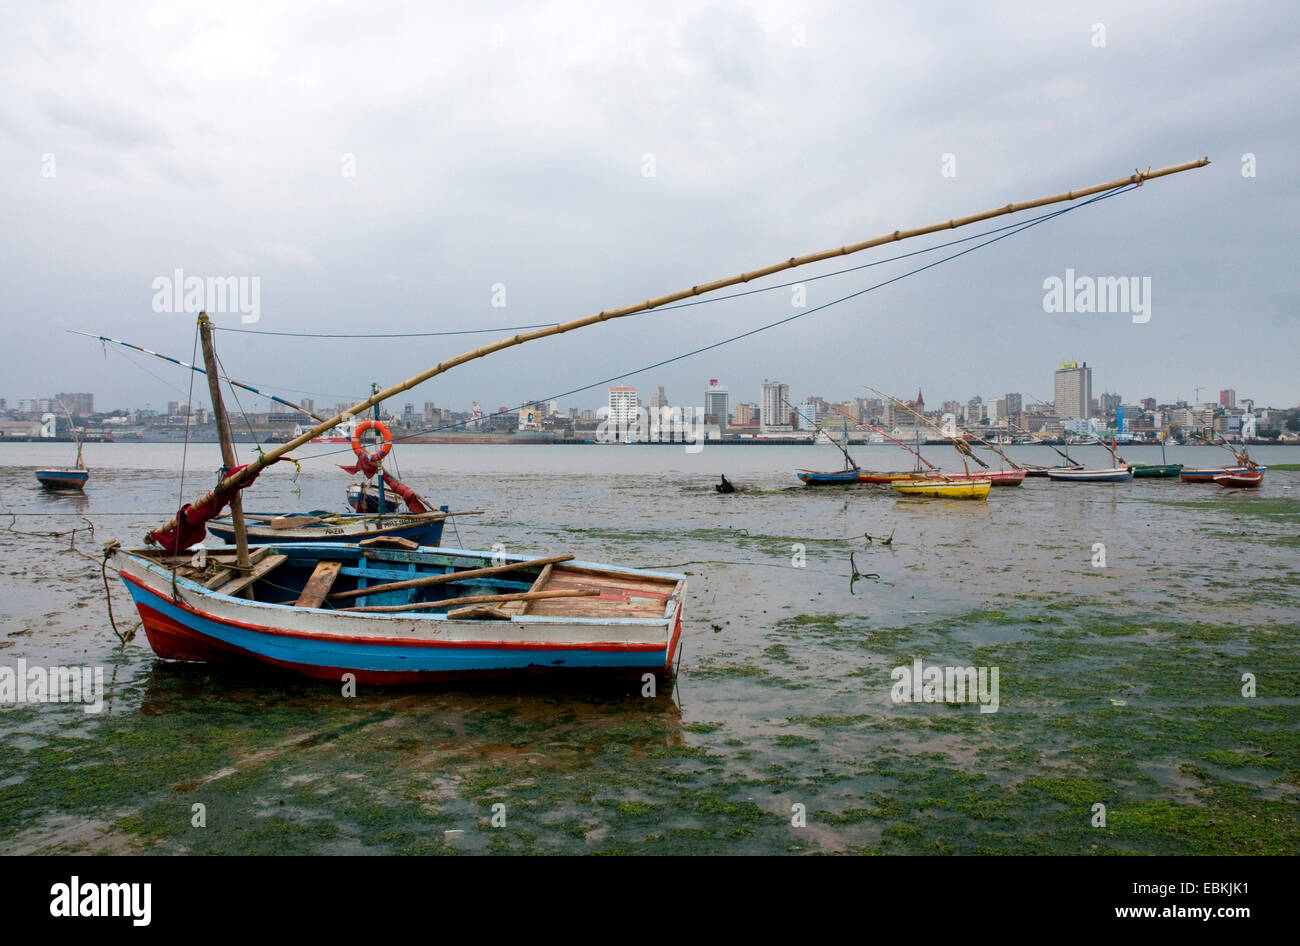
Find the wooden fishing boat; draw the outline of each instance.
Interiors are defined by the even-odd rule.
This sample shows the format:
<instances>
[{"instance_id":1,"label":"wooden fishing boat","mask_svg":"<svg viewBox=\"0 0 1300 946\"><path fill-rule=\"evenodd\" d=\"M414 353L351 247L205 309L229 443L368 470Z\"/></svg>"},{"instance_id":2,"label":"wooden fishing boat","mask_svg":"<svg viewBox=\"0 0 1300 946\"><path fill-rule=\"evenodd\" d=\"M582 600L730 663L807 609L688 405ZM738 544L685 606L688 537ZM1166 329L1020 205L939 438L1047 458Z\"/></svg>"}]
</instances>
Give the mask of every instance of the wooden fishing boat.
<instances>
[{"instance_id":1,"label":"wooden fishing boat","mask_svg":"<svg viewBox=\"0 0 1300 946\"><path fill-rule=\"evenodd\" d=\"M804 470L797 471L796 475L806 486L827 485L841 485L857 483L862 472L843 444L828 436L820 425L805 416L786 400L785 404L795 413L809 422L817 432L817 437L836 446L844 456L845 462L844 468L839 471L824 472ZM843 442L847 444L847 428L845 428Z\"/></svg>"},{"instance_id":2,"label":"wooden fishing boat","mask_svg":"<svg viewBox=\"0 0 1300 946\"><path fill-rule=\"evenodd\" d=\"M369 513L374 514L379 512L379 494L377 489L369 484L354 484L347 486L346 494L348 508L360 513ZM392 510L396 503L398 497L387 495L385 504L387 512Z\"/></svg>"},{"instance_id":3,"label":"wooden fishing boat","mask_svg":"<svg viewBox=\"0 0 1300 946\"><path fill-rule=\"evenodd\" d=\"M1030 477L1047 478L1052 470L1065 471L1079 471L1085 469L1084 464L1063 464L1054 467L1050 467L1038 465L1031 465L1024 467L1026 476Z\"/></svg>"},{"instance_id":4,"label":"wooden fishing boat","mask_svg":"<svg viewBox=\"0 0 1300 946\"><path fill-rule=\"evenodd\" d=\"M840 485L858 482L861 472L858 468L849 468L841 471L827 472L806 471L806 470L797 471L798 478L806 485Z\"/></svg>"},{"instance_id":5,"label":"wooden fishing boat","mask_svg":"<svg viewBox=\"0 0 1300 946\"><path fill-rule=\"evenodd\" d=\"M1183 469L1183 464L1131 464L1134 478L1177 478Z\"/></svg>"},{"instance_id":6,"label":"wooden fishing boat","mask_svg":"<svg viewBox=\"0 0 1300 946\"><path fill-rule=\"evenodd\" d=\"M990 480L993 487L1015 487L1021 485L1028 472L1023 469L995 471L989 470L972 472L954 473L944 473L943 476L952 480Z\"/></svg>"},{"instance_id":7,"label":"wooden fishing boat","mask_svg":"<svg viewBox=\"0 0 1300 946\"><path fill-rule=\"evenodd\" d=\"M952 499L986 500L993 484L988 478L978 479L962 479L916 478L906 481L893 482L890 486L904 496L927 496Z\"/></svg>"},{"instance_id":8,"label":"wooden fishing boat","mask_svg":"<svg viewBox=\"0 0 1300 946\"><path fill-rule=\"evenodd\" d=\"M1213 482L1223 487L1244 488L1250 489L1259 488L1262 482L1263 474L1263 468L1251 471L1244 471L1224 472L1214 476Z\"/></svg>"},{"instance_id":9,"label":"wooden fishing boat","mask_svg":"<svg viewBox=\"0 0 1300 946\"><path fill-rule=\"evenodd\" d=\"M1256 467L1240 466L1220 468L1185 469L1180 472L1180 481L1186 483L1208 483L1215 482L1215 477L1224 474L1240 474L1254 472L1263 473L1268 468L1263 466Z\"/></svg>"},{"instance_id":10,"label":"wooden fishing boat","mask_svg":"<svg viewBox=\"0 0 1300 946\"><path fill-rule=\"evenodd\" d=\"M83 490L88 480L89 472L83 460L81 435L74 420L60 399L59 404L67 416L76 439L77 451L75 466L71 468L59 468L39 470L35 471L35 476L42 487L49 490Z\"/></svg>"},{"instance_id":11,"label":"wooden fishing boat","mask_svg":"<svg viewBox=\"0 0 1300 946\"><path fill-rule=\"evenodd\" d=\"M442 679L544 672L591 671L606 675L670 674L681 631L686 576L574 561L572 555L536 559L474 551L442 549L409 550L291 543L257 548L247 575L235 568L236 548L208 549L201 568L190 556L174 556L160 550L113 549L110 556L134 599L151 646L160 658L187 661L254 661L307 676L338 681L348 672L361 684L408 684Z\"/></svg>"},{"instance_id":12,"label":"wooden fishing boat","mask_svg":"<svg viewBox=\"0 0 1300 946\"><path fill-rule=\"evenodd\" d=\"M251 545L292 542L352 543L380 536L402 538L423 546L439 546L445 521L450 515L475 515L481 511L449 513L444 505L438 513L388 515L382 516L348 513L333 513L321 510L304 513L279 514L265 513L245 513L247 541ZM235 527L231 517L216 517L207 524L208 531L224 542L234 542Z\"/></svg>"},{"instance_id":13,"label":"wooden fishing boat","mask_svg":"<svg viewBox=\"0 0 1300 946\"><path fill-rule=\"evenodd\" d=\"M858 477L859 481L876 484L888 484L898 481L909 480L921 474L913 472L893 471L884 472L878 471L860 471Z\"/></svg>"},{"instance_id":14,"label":"wooden fishing boat","mask_svg":"<svg viewBox=\"0 0 1300 946\"><path fill-rule=\"evenodd\" d=\"M1071 482L1117 482L1130 481L1134 475L1128 465L1105 469L1049 470L1048 475L1052 481Z\"/></svg>"},{"instance_id":15,"label":"wooden fishing boat","mask_svg":"<svg viewBox=\"0 0 1300 946\"><path fill-rule=\"evenodd\" d=\"M65 490L70 489L83 490L88 479L88 470L83 467L75 468L36 470L35 476L42 487L51 490Z\"/></svg>"}]
</instances>

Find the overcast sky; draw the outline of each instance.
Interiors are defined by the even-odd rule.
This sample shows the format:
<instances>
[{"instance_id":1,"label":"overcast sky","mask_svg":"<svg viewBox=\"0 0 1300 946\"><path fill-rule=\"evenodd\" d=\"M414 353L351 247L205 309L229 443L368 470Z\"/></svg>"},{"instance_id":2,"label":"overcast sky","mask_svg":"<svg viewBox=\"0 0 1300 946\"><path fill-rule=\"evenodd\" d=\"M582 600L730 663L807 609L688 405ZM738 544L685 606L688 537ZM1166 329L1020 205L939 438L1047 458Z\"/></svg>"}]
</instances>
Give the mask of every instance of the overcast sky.
<instances>
[{"instance_id":1,"label":"overcast sky","mask_svg":"<svg viewBox=\"0 0 1300 946\"><path fill-rule=\"evenodd\" d=\"M1145 185L884 288L739 342L626 380L646 394L662 384L674 405L701 405L708 378L730 385L733 401L756 400L765 377L790 383L794 398L863 396L862 383L938 403L1017 391L1049 400L1057 362L1088 361L1095 394L1209 400L1223 387L1280 407L1300 402L1296 157L1300 142L1300 22L1294 2L1240 3L653 3L8 4L0 8L0 202L1 398L91 390L100 409L183 400L189 373L149 358L109 353L65 328L112 336L190 360L194 319L155 310L154 280L174 275L259 277L260 321L220 313L219 326L282 332L433 332L562 321L821 249L1209 155L1213 165ZM397 399L466 410L475 399L491 410L603 380L796 313L789 288L729 302L634 317L517 348L456 370ZM219 355L231 376L287 394L314 392L327 404L412 375L495 335L347 341L218 333ZM1045 313L1044 279L1076 275L1151 277L1150 321L1139 325L1126 313ZM810 309L941 255L935 254L807 284ZM812 276L940 241L926 238L807 269ZM600 389L560 400L564 407L603 404Z\"/></svg>"}]
</instances>

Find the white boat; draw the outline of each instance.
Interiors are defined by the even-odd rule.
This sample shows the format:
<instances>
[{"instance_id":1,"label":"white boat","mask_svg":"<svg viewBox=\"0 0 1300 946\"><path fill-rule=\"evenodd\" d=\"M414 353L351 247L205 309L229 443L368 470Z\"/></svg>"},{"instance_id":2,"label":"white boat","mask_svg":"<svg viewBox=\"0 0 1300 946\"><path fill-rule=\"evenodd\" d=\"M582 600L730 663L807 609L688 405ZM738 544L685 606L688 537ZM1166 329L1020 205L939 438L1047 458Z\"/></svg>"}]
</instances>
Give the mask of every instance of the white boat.
<instances>
[{"instance_id":1,"label":"white boat","mask_svg":"<svg viewBox=\"0 0 1300 946\"><path fill-rule=\"evenodd\" d=\"M1115 482L1130 481L1133 477L1131 466L1125 465L1112 468L1067 470L1063 469L1048 469L1047 475L1052 481L1073 482Z\"/></svg>"}]
</instances>

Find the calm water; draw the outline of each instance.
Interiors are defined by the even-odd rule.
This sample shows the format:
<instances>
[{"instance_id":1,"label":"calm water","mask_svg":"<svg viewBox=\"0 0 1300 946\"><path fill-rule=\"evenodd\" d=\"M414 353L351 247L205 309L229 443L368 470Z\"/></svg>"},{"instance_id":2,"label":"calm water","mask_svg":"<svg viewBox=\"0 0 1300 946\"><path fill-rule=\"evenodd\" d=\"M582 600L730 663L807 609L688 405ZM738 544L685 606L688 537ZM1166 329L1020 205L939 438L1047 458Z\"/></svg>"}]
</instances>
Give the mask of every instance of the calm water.
<instances>
[{"instance_id":1,"label":"calm water","mask_svg":"<svg viewBox=\"0 0 1300 946\"><path fill-rule=\"evenodd\" d=\"M833 447L706 447L698 455L670 446L398 446L401 477L428 498L486 515L463 518L445 542L677 570L690 573L681 669L674 691L646 699L631 685L584 692L493 686L364 691L347 700L333 687L253 670L168 664L154 658L143 635L121 649L108 626L99 549L110 538L134 545L182 499L178 445L88 445L92 477L85 496L50 496L36 486L33 469L72 461L69 444L0 444L0 664L104 666L109 705L98 716L59 703L0 707L0 851L297 852L1289 852L1300 846L1300 472L1270 471L1258 494L1153 479L1118 485L1027 483L1019 489L994 489L987 503L901 500L884 487L803 489L792 470L838 468ZM265 471L244 502L249 510L342 509L349 453L316 446L299 476L287 463ZM999 710L986 714L970 703L893 703L891 671L914 662L999 669ZM190 446L184 498L191 499L214 483L216 445ZM864 468L910 469L911 458L889 445L853 449ZM1230 456L1217 448L1170 448L1169 462L1221 466ZM135 623L128 595L109 572L114 611L121 628ZM1300 465L1300 448L1257 448L1259 463ZM1011 448L1025 462L1056 463L1047 447ZM1070 452L1089 465L1111 465L1107 451L1093 447ZM1159 448L1125 447L1127 461L1160 463ZM711 486L724 471L742 492L720 497ZM927 457L960 470L951 449L929 447ZM1256 694L1243 696L1243 674L1253 674Z\"/></svg>"}]
</instances>

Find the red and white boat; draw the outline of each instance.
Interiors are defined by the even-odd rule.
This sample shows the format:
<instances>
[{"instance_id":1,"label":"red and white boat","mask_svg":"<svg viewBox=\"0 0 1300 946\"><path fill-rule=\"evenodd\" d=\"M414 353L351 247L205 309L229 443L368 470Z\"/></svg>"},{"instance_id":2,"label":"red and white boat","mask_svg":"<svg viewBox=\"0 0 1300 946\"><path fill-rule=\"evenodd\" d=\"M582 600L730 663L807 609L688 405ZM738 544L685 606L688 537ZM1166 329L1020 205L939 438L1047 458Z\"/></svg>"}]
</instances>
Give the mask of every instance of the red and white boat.
<instances>
[{"instance_id":1,"label":"red and white boat","mask_svg":"<svg viewBox=\"0 0 1300 946\"><path fill-rule=\"evenodd\" d=\"M1213 481L1220 486L1251 489L1259 488L1262 482L1263 470L1250 471L1246 469L1241 471L1227 471L1213 476Z\"/></svg>"}]
</instances>

